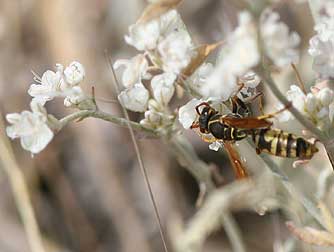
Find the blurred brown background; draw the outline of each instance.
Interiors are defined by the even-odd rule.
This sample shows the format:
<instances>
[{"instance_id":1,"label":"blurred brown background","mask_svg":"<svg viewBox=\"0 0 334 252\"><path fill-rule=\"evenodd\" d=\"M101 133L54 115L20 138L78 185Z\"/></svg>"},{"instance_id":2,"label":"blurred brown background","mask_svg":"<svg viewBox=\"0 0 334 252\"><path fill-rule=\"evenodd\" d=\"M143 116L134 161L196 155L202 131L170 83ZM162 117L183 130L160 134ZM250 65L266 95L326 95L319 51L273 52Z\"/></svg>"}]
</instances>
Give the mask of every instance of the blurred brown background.
<instances>
[{"instance_id":1,"label":"blurred brown background","mask_svg":"<svg viewBox=\"0 0 334 252\"><path fill-rule=\"evenodd\" d=\"M33 158L19 146L18 140L13 143L18 161L27 178L37 218L49 251L73 251L92 252L119 251L130 252L163 251L153 212L137 162L128 130L94 119L88 119L78 123L74 123L60 132L44 151ZM135 56L135 50L125 44L123 37L127 32L127 27L135 21L147 3L143 0L0 0L0 106L2 113L18 112L29 108L28 86L33 82L30 70L42 74L45 70L54 68L55 63L68 64L74 60L81 62L86 68L85 90L89 92L91 85L95 86L97 98L114 99L116 95L111 88L112 77L104 56L106 49L114 59ZM140 145L165 228L166 230L174 218L189 219L195 212L195 203L198 191L197 184L185 170L180 167L165 145L160 140L142 139ZM236 8L227 1L209 0L185 0L179 11L195 41L201 43L221 40L234 27L236 20ZM278 211L263 217L253 213L243 213L235 215L242 231L248 251L272 251L275 238L289 236ZM24 252L29 250L25 234L19 219L7 178L0 172L1 191L0 204L0 252ZM286 2L278 6L283 20L301 35L304 48L312 32L312 21L304 4L290 4ZM206 161L224 165L224 178L232 178L225 158L210 150L192 133L186 133L196 146L199 154ZM231 251L229 243L222 230L211 237L203 251ZM59 118L69 113L59 100L47 104L48 111ZM100 107L112 113L121 115L119 105L110 103L98 102ZM310 70L310 64L305 60L305 69ZM139 115L131 114L135 121Z\"/></svg>"}]
</instances>

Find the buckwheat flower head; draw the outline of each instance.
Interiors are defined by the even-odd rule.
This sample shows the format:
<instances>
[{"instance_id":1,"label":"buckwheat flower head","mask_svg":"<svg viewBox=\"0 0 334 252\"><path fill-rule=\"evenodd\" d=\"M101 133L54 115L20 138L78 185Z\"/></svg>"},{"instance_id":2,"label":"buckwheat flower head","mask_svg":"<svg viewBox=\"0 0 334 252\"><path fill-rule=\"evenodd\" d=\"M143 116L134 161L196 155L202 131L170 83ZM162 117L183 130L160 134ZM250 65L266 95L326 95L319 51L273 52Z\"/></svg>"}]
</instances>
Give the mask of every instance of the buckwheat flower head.
<instances>
[{"instance_id":1,"label":"buckwheat flower head","mask_svg":"<svg viewBox=\"0 0 334 252\"><path fill-rule=\"evenodd\" d=\"M217 65L208 78L206 85L202 86L200 94L201 93L204 99L222 99L220 100L225 101L238 90L240 86L238 82L238 79L248 73L250 69L258 64L260 57L258 50L256 35L256 28L251 15L247 12L241 12L239 15L239 25L232 34L231 38L223 48L220 54ZM254 83L249 82L252 86Z\"/></svg>"},{"instance_id":2,"label":"buckwheat flower head","mask_svg":"<svg viewBox=\"0 0 334 252\"><path fill-rule=\"evenodd\" d=\"M32 101L31 106L32 111L24 111L20 113L14 113L6 115L6 120L12 125L7 127L6 130L7 135L12 139L19 138L22 146L24 149L29 151L33 154L38 153L43 150L52 139L54 135L53 131L48 127L47 120L47 114L45 109L38 103Z\"/></svg>"},{"instance_id":3,"label":"buckwheat flower head","mask_svg":"<svg viewBox=\"0 0 334 252\"><path fill-rule=\"evenodd\" d=\"M129 27L129 35L125 35L125 41L129 44L133 46L140 51L146 51L153 50L157 47L158 43L171 33L186 29L179 15L176 10L172 10L159 17L159 18L146 23L140 23L134 24Z\"/></svg>"},{"instance_id":4,"label":"buckwheat flower head","mask_svg":"<svg viewBox=\"0 0 334 252\"><path fill-rule=\"evenodd\" d=\"M73 61L64 71L64 75L67 83L71 85L72 86L78 85L84 78L85 76L85 70L82 64L76 61Z\"/></svg>"},{"instance_id":5,"label":"buckwheat flower head","mask_svg":"<svg viewBox=\"0 0 334 252\"><path fill-rule=\"evenodd\" d=\"M266 9L263 13L261 17L261 34L263 39L266 52L269 58L273 61L276 66L281 67L289 64L298 62L299 58L299 53L297 48L300 43L300 39L299 35L295 32L289 32L288 26L284 23L280 21L280 17L278 13L274 12L270 9Z\"/></svg>"},{"instance_id":6,"label":"buckwheat flower head","mask_svg":"<svg viewBox=\"0 0 334 252\"><path fill-rule=\"evenodd\" d=\"M52 100L54 97L59 96L62 91L66 89L66 84L63 78L63 73L58 68L57 72L54 72L50 70L48 70L42 75L42 79L35 75L35 81L39 83L37 84L31 84L31 85L28 91L28 94L32 96L34 101L38 102L43 105L48 101Z\"/></svg>"},{"instance_id":7,"label":"buckwheat flower head","mask_svg":"<svg viewBox=\"0 0 334 252\"><path fill-rule=\"evenodd\" d=\"M147 109L149 97L149 93L147 89L145 88L143 84L139 83L136 83L133 87L125 89L119 94L118 98L121 104L126 108L132 111L137 112L143 112Z\"/></svg>"},{"instance_id":8,"label":"buckwheat flower head","mask_svg":"<svg viewBox=\"0 0 334 252\"><path fill-rule=\"evenodd\" d=\"M195 121L197 117L197 113L195 109L196 106L202 102L202 101L197 99L193 99L184 105L185 106L180 107L178 114L178 119L179 121L185 129L189 129L194 121Z\"/></svg>"},{"instance_id":9,"label":"buckwheat flower head","mask_svg":"<svg viewBox=\"0 0 334 252\"><path fill-rule=\"evenodd\" d=\"M334 57L333 53L334 49L334 35L332 39L331 39L324 41L318 36L313 36L310 40L309 54L313 57L313 70L319 74L321 78L334 78Z\"/></svg>"},{"instance_id":10,"label":"buckwheat flower head","mask_svg":"<svg viewBox=\"0 0 334 252\"><path fill-rule=\"evenodd\" d=\"M160 35L160 29L158 20L153 20L149 22L144 24L134 24L129 27L129 35L126 35L125 38L126 43L135 47L137 50L142 51L147 50L151 50L155 49L158 40Z\"/></svg>"},{"instance_id":11,"label":"buckwheat flower head","mask_svg":"<svg viewBox=\"0 0 334 252\"><path fill-rule=\"evenodd\" d=\"M324 9L327 15L324 15L319 18L319 23L315 27L317 34L310 39L309 53L313 58L313 70L318 73L321 78L334 78L334 56L333 52L334 48L334 21L333 4L329 2L325 2Z\"/></svg>"},{"instance_id":12,"label":"buckwheat flower head","mask_svg":"<svg viewBox=\"0 0 334 252\"><path fill-rule=\"evenodd\" d=\"M168 104L171 99L173 95L175 90L174 83L176 79L176 75L172 73L165 73L163 74L154 76L151 81L152 91L153 89L153 95L156 101L161 104L165 106Z\"/></svg>"},{"instance_id":13,"label":"buckwheat flower head","mask_svg":"<svg viewBox=\"0 0 334 252\"><path fill-rule=\"evenodd\" d=\"M138 54L138 55L134 57L129 60L123 59L117 60L114 64L114 68L117 69L122 66L125 66L125 70L123 71L122 78L122 84L126 87L130 87L136 83L140 83L142 79L146 79L150 78L150 74L147 73L148 67L148 63L145 57L146 56L142 54Z\"/></svg>"},{"instance_id":14,"label":"buckwheat flower head","mask_svg":"<svg viewBox=\"0 0 334 252\"><path fill-rule=\"evenodd\" d=\"M158 48L162 63L162 67L164 71L168 72L172 72L178 74L190 63L191 59L194 55L193 46L191 39L189 35L186 31L182 31L178 32L174 32L172 33L159 43Z\"/></svg>"},{"instance_id":15,"label":"buckwheat flower head","mask_svg":"<svg viewBox=\"0 0 334 252\"><path fill-rule=\"evenodd\" d=\"M219 65L215 67L211 74L208 78L206 84L200 88L200 93L204 99L215 99L219 100L224 101L228 100L231 95L238 90L237 81L237 75L233 73L230 69L230 65L226 61L222 61Z\"/></svg>"},{"instance_id":16,"label":"buckwheat flower head","mask_svg":"<svg viewBox=\"0 0 334 252\"><path fill-rule=\"evenodd\" d=\"M333 120L334 110L334 92L327 87L323 88L318 91L310 93L304 94L298 86L292 85L287 93L287 98L292 102L293 106L315 124L315 126L322 130L326 130L333 126L332 124ZM281 121L293 119L291 117L280 117Z\"/></svg>"},{"instance_id":17,"label":"buckwheat flower head","mask_svg":"<svg viewBox=\"0 0 334 252\"><path fill-rule=\"evenodd\" d=\"M200 92L202 85L203 87L206 83L207 79L211 74L214 69L213 64L209 63L203 63L188 79L189 86L194 90L198 92Z\"/></svg>"}]
</instances>

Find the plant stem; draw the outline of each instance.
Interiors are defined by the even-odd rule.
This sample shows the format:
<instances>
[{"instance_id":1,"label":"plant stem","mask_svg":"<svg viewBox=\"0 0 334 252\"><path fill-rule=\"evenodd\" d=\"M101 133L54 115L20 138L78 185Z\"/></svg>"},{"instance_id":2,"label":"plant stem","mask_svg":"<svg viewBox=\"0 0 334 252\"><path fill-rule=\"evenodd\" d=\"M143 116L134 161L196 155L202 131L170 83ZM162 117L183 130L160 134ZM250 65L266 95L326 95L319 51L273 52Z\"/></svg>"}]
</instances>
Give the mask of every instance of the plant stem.
<instances>
[{"instance_id":1,"label":"plant stem","mask_svg":"<svg viewBox=\"0 0 334 252\"><path fill-rule=\"evenodd\" d=\"M25 180L24 176L17 163L10 144L7 138L4 134L0 134L0 159L3 164L1 166L8 177L13 193L14 199L20 215L24 228L26 232L29 245L32 252L45 252L43 245L42 238L35 216L30 197L28 187ZM0 128L3 133L4 131L4 126L2 121L2 117L0 114Z\"/></svg>"},{"instance_id":2,"label":"plant stem","mask_svg":"<svg viewBox=\"0 0 334 252\"><path fill-rule=\"evenodd\" d=\"M245 252L246 250L242 237L240 230L235 220L232 215L229 211L226 211L222 213L222 223L224 227L225 232L226 232L229 239L231 243L233 252L234 251L241 252Z\"/></svg>"},{"instance_id":3,"label":"plant stem","mask_svg":"<svg viewBox=\"0 0 334 252\"><path fill-rule=\"evenodd\" d=\"M58 129L61 129L69 123L74 121L77 120L81 120L90 117L101 119L105 121L111 122L118 125L123 127L127 127L129 123L133 129L140 130L150 134L150 135L154 135L156 136L158 135L156 131L152 129L145 127L139 123L133 122L134 121L129 121L123 118L118 117L102 111L100 110L82 110L77 112L76 112L65 117L60 120L60 128Z\"/></svg>"},{"instance_id":4,"label":"plant stem","mask_svg":"<svg viewBox=\"0 0 334 252\"><path fill-rule=\"evenodd\" d=\"M216 187L213 183L209 166L201 160L200 160L195 151L193 147L185 137L181 135L177 134L167 141L171 146L171 150L178 159L181 165L187 169L195 178L199 183L205 183L207 191L210 191Z\"/></svg>"}]
</instances>

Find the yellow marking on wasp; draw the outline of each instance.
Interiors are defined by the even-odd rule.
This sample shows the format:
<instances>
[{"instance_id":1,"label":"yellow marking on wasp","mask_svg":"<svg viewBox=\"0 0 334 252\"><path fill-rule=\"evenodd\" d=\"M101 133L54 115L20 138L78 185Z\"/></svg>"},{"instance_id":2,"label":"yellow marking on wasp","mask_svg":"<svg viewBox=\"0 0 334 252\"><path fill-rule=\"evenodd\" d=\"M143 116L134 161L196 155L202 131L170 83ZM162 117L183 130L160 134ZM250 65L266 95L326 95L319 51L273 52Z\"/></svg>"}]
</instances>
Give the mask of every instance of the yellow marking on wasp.
<instances>
[{"instance_id":1,"label":"yellow marking on wasp","mask_svg":"<svg viewBox=\"0 0 334 252\"><path fill-rule=\"evenodd\" d=\"M281 156L286 157L287 157L287 150L288 138L289 134L283 131L281 131L281 137L282 135L281 142Z\"/></svg>"},{"instance_id":2,"label":"yellow marking on wasp","mask_svg":"<svg viewBox=\"0 0 334 252\"><path fill-rule=\"evenodd\" d=\"M312 155L311 145L306 141L305 140L307 148L306 149L306 157L311 157Z\"/></svg>"},{"instance_id":3,"label":"yellow marking on wasp","mask_svg":"<svg viewBox=\"0 0 334 252\"><path fill-rule=\"evenodd\" d=\"M218 123L216 122L220 123L220 119L215 119L217 120L210 120L208 123L208 128L211 124L216 123Z\"/></svg>"},{"instance_id":4,"label":"yellow marking on wasp","mask_svg":"<svg viewBox=\"0 0 334 252\"><path fill-rule=\"evenodd\" d=\"M280 140L279 135L274 134L271 138L270 145L271 143L271 148L270 153L273 153L271 154L276 155L278 145L279 141Z\"/></svg>"},{"instance_id":5,"label":"yellow marking on wasp","mask_svg":"<svg viewBox=\"0 0 334 252\"><path fill-rule=\"evenodd\" d=\"M293 134L292 136L292 140L291 143L292 143L290 147L290 156L291 158L295 158L297 155L297 143L296 138Z\"/></svg>"}]
</instances>

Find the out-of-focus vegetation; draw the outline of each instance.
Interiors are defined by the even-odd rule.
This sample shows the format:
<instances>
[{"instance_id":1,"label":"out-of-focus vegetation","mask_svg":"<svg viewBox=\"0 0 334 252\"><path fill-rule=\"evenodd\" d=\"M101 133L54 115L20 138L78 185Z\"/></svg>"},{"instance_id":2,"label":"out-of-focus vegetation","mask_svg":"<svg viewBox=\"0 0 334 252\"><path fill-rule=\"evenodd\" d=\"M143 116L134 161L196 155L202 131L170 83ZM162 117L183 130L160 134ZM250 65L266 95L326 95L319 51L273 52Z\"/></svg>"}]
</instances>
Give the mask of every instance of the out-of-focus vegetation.
<instances>
[{"instance_id":1,"label":"out-of-focus vegetation","mask_svg":"<svg viewBox=\"0 0 334 252\"><path fill-rule=\"evenodd\" d=\"M17 140L13 144L16 159L26 178L37 220L45 243L46 251L78 251L87 252L122 251L126 252L141 251L164 251L152 207L138 165L128 130L96 119L88 119L78 123L74 123L60 132L44 151L32 158L29 153L22 150ZM0 5L0 107L2 115L28 109L29 99L27 90L32 82L32 71L41 73L59 63L66 65L74 60L80 61L86 67L86 77L83 88L89 93L93 85L95 89L97 102L104 110L116 115L122 115L118 104L106 102L102 100L114 100L117 95L111 87L112 76L105 58L106 49L114 59L131 57L135 51L125 44L123 38L130 24L134 23L147 3L143 0L52 0L1 0ZM179 165L168 145L157 139L153 139L137 134L140 146L162 219L169 241L171 251L177 235L177 228L180 221L193 224L197 198L199 190L197 183L187 171ZM295 242L284 223L289 220L302 225L309 222L299 201L292 201L287 192L278 190L266 209L258 209L258 213L249 210L239 211L234 215L241 232L247 251L330 251ZM196 44L217 42L224 39L235 26L238 6L226 0L185 0L178 9ZM287 175L296 190L314 201L321 200L328 206L333 206L333 176L329 171L330 164L325 153L321 150L307 166L292 170L291 161L277 158L272 158ZM0 173L0 252L22 252L29 251L26 235L23 229L8 180L4 173ZM281 0L275 7L281 15L281 19L301 35L301 62L298 66L307 84L312 85L311 62L307 52L308 40L313 34L313 22L307 4ZM226 184L234 180L228 159L221 153L213 152L191 131L183 133L191 140L201 158L220 171ZM203 251L232 251L228 237L222 229L218 229L205 243ZM290 68L276 75L281 90L285 91L295 80ZM255 171L261 163L251 161L256 150L240 148L240 154ZM51 113L61 116L68 114L60 101L58 108L55 104L47 107ZM269 90L265 89L265 107L268 112L276 110ZM276 181L256 181L274 191ZM301 134L301 125L280 125ZM247 192L247 185L239 185L245 187L245 195L256 196L252 191ZM139 115L132 113L131 118L136 121ZM290 244L296 250L287 250ZM175 107L182 105L177 100Z\"/></svg>"}]
</instances>

